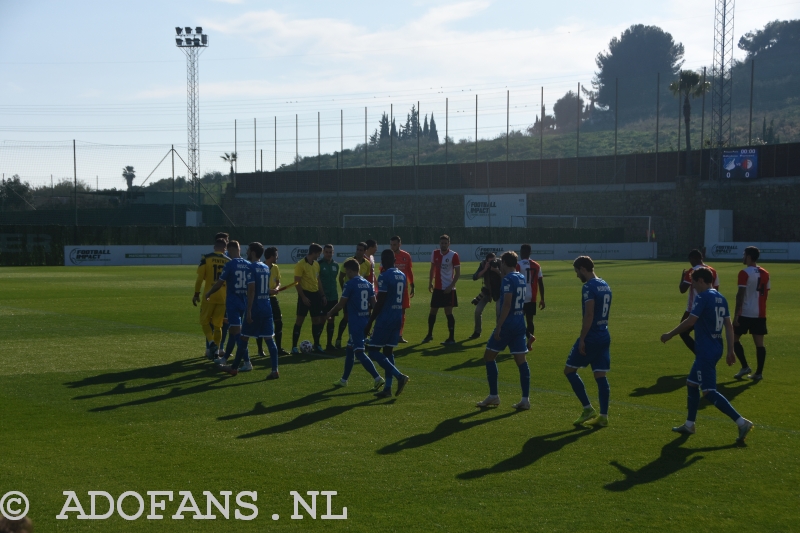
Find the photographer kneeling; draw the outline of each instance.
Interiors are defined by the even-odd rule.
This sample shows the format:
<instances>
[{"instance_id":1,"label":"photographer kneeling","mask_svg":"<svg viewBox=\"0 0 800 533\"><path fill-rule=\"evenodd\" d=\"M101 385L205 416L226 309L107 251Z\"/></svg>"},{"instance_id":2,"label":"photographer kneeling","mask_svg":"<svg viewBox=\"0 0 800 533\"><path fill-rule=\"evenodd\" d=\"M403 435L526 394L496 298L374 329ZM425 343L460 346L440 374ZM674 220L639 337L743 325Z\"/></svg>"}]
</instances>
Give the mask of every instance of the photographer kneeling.
<instances>
[{"instance_id":1,"label":"photographer kneeling","mask_svg":"<svg viewBox=\"0 0 800 533\"><path fill-rule=\"evenodd\" d=\"M473 280L483 279L484 284L479 295L472 300L472 304L476 305L475 314L475 324L474 333L468 338L475 339L481 337L482 323L482 313L486 305L491 302L495 302L496 313L499 317L500 310L499 303L502 277L500 270L500 261L494 253L488 253L484 261L481 262L477 270L473 275Z\"/></svg>"}]
</instances>

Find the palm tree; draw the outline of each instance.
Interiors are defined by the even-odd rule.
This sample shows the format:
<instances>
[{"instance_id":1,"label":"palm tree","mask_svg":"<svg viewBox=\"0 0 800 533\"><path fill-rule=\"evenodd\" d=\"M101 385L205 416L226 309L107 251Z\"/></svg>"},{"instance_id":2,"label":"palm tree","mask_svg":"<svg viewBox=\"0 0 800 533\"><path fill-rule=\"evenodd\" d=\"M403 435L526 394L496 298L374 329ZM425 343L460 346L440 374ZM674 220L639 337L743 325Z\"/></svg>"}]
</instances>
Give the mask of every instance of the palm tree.
<instances>
[{"instance_id":1,"label":"palm tree","mask_svg":"<svg viewBox=\"0 0 800 533\"><path fill-rule=\"evenodd\" d=\"M679 98L683 97L684 100L683 109L686 136L686 175L692 175L691 154L690 125L691 112L690 97L695 98L700 97L709 90L711 85L708 81L702 83L700 74L694 71L688 70L681 70L679 73L679 79L670 83L669 89L672 94Z\"/></svg>"},{"instance_id":2,"label":"palm tree","mask_svg":"<svg viewBox=\"0 0 800 533\"><path fill-rule=\"evenodd\" d=\"M133 166L125 166L122 172L122 176L126 181L129 192L133 185L133 181L135 178L135 171Z\"/></svg>"},{"instance_id":3,"label":"palm tree","mask_svg":"<svg viewBox=\"0 0 800 533\"><path fill-rule=\"evenodd\" d=\"M222 159L230 164L230 168L231 182L235 188L235 182L234 165L237 160L237 152L226 153L220 158Z\"/></svg>"}]
</instances>

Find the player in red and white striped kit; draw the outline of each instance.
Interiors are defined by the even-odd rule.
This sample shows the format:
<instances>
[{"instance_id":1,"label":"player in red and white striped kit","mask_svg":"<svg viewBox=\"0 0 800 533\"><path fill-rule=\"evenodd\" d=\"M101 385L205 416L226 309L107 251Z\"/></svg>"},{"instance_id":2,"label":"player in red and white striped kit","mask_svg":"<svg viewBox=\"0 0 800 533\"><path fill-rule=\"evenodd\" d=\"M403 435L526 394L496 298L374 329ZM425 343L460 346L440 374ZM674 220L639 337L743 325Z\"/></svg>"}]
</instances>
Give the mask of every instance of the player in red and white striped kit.
<instances>
[{"instance_id":1,"label":"player in red and white striped kit","mask_svg":"<svg viewBox=\"0 0 800 533\"><path fill-rule=\"evenodd\" d=\"M455 320L451 310L458 305L455 287L460 275L460 260L458 254L450 249L450 239L448 235L441 235L440 240L440 248L432 252L429 279L429 290L432 294L430 314L428 320L428 334L421 343L427 343L433 341L433 330L439 308L443 308L448 322L449 337L441 344L446 345L455 344L454 334Z\"/></svg>"},{"instance_id":2,"label":"player in red and white striped kit","mask_svg":"<svg viewBox=\"0 0 800 533\"><path fill-rule=\"evenodd\" d=\"M693 307L694 301L697 293L693 287L692 273L699 268L708 268L712 273L713 280L711 286L715 290L719 290L719 282L716 270L704 263L702 254L698 249L694 249L689 252L688 259L692 269L682 271L679 289L682 294L688 292L687 306L681 320L681 323L688 318ZM693 329L692 327L686 331L680 333L680 337L688 348L695 354L695 341L690 334Z\"/></svg>"},{"instance_id":3,"label":"player in red and white striped kit","mask_svg":"<svg viewBox=\"0 0 800 533\"><path fill-rule=\"evenodd\" d=\"M761 252L754 246L750 246L744 249L743 263L746 267L738 273L738 291L736 297L736 306L734 316L734 351L743 368L733 377L740 379L746 375L754 381L761 381L766 356L766 349L764 345L764 337L767 333L766 314L766 306L768 294L770 287L770 277L768 272L756 264ZM756 373L753 373L746 360L743 347L740 342L741 336L749 332L752 336L756 347L757 365Z\"/></svg>"},{"instance_id":4,"label":"player in red and white striped kit","mask_svg":"<svg viewBox=\"0 0 800 533\"><path fill-rule=\"evenodd\" d=\"M538 306L540 310L544 310L546 306L544 296L544 289L543 276L540 265L537 262L530 259L531 248L530 244L523 244L520 248L520 255L521 259L518 262L518 271L525 277L526 287L526 291L523 310L526 318L526 327L527 347L530 352L532 344L535 340L533 319L536 314L537 308L537 293L540 298Z\"/></svg>"}]
</instances>

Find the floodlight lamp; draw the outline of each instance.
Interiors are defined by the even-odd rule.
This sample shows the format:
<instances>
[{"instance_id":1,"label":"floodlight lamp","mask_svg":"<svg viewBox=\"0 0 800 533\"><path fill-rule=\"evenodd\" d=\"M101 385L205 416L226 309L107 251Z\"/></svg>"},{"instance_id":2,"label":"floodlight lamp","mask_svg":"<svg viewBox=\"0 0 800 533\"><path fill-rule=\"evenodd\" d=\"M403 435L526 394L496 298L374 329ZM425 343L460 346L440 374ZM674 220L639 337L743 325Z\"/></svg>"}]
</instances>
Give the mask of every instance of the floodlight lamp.
<instances>
[{"instance_id":1,"label":"floodlight lamp","mask_svg":"<svg viewBox=\"0 0 800 533\"><path fill-rule=\"evenodd\" d=\"M200 39L198 38L193 38L194 46L200 46Z\"/></svg>"},{"instance_id":2,"label":"floodlight lamp","mask_svg":"<svg viewBox=\"0 0 800 533\"><path fill-rule=\"evenodd\" d=\"M185 33L187 34L191 34L192 32L192 28L190 27L185 27Z\"/></svg>"},{"instance_id":3,"label":"floodlight lamp","mask_svg":"<svg viewBox=\"0 0 800 533\"><path fill-rule=\"evenodd\" d=\"M208 41L208 36L205 34L204 33L201 37L201 41L203 45L207 45Z\"/></svg>"},{"instance_id":4,"label":"floodlight lamp","mask_svg":"<svg viewBox=\"0 0 800 533\"><path fill-rule=\"evenodd\" d=\"M181 27L177 27L175 28L176 32L176 35L181 35L183 29Z\"/></svg>"},{"instance_id":5,"label":"floodlight lamp","mask_svg":"<svg viewBox=\"0 0 800 533\"><path fill-rule=\"evenodd\" d=\"M202 27L196 27L195 30L196 34L202 34Z\"/></svg>"},{"instance_id":6,"label":"floodlight lamp","mask_svg":"<svg viewBox=\"0 0 800 533\"><path fill-rule=\"evenodd\" d=\"M177 46L182 46L183 42L183 39L181 38L175 38Z\"/></svg>"}]
</instances>

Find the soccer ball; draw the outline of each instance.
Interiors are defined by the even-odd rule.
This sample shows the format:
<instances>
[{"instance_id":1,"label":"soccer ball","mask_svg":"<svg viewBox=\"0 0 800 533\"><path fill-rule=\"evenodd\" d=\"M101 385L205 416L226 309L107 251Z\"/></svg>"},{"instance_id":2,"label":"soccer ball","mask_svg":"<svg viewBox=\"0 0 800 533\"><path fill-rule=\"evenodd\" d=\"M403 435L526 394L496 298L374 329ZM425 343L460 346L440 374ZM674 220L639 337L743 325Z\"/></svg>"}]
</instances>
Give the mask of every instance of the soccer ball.
<instances>
[{"instance_id":1,"label":"soccer ball","mask_svg":"<svg viewBox=\"0 0 800 533\"><path fill-rule=\"evenodd\" d=\"M311 342L307 340L303 340L299 345L299 350L303 353L311 353L313 349L313 346Z\"/></svg>"}]
</instances>

